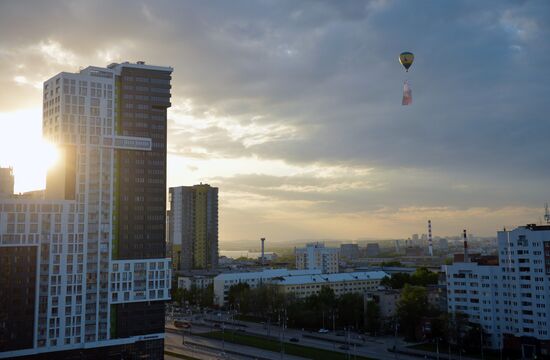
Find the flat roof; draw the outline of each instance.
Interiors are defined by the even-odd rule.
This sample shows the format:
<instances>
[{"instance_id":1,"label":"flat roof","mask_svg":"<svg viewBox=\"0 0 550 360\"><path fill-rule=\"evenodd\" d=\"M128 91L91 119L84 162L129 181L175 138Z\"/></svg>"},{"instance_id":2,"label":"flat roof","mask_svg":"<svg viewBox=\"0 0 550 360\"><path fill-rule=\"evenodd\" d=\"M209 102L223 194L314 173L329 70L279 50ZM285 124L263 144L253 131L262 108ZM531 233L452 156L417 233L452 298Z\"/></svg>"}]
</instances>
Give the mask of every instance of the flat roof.
<instances>
[{"instance_id":1,"label":"flat roof","mask_svg":"<svg viewBox=\"0 0 550 360\"><path fill-rule=\"evenodd\" d=\"M321 270L291 270L282 268L284 269L267 269L260 271L245 272L229 273L222 273L215 277L215 280L220 280L224 281L231 280L239 280L261 278L290 277L308 275L321 274Z\"/></svg>"},{"instance_id":2,"label":"flat roof","mask_svg":"<svg viewBox=\"0 0 550 360\"><path fill-rule=\"evenodd\" d=\"M291 276L283 276L275 282L278 284L283 285L296 285L314 283L327 283L338 282L353 281L376 280L380 280L389 275L383 271L370 271L368 272L356 272L344 273L322 274L309 275Z\"/></svg>"}]
</instances>

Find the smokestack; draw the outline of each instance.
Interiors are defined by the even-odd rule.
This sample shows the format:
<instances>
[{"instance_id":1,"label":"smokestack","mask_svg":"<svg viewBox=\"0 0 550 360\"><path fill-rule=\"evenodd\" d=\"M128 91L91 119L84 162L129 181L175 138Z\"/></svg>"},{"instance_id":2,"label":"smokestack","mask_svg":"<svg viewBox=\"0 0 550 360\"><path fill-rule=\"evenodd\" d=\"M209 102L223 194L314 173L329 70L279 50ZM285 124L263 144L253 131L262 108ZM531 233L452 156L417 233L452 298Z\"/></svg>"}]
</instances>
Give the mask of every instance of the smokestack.
<instances>
[{"instance_id":1,"label":"smokestack","mask_svg":"<svg viewBox=\"0 0 550 360\"><path fill-rule=\"evenodd\" d=\"M261 238L261 264L263 265L265 262L265 253L264 248L265 238Z\"/></svg>"},{"instance_id":2,"label":"smokestack","mask_svg":"<svg viewBox=\"0 0 550 360\"><path fill-rule=\"evenodd\" d=\"M428 220L428 233L429 251L429 256L433 257L433 250L432 237L432 233L431 220Z\"/></svg>"},{"instance_id":3,"label":"smokestack","mask_svg":"<svg viewBox=\"0 0 550 360\"><path fill-rule=\"evenodd\" d=\"M465 228L463 231L463 236L464 254L464 262L470 262L469 256L468 253L467 236L467 232Z\"/></svg>"}]
</instances>

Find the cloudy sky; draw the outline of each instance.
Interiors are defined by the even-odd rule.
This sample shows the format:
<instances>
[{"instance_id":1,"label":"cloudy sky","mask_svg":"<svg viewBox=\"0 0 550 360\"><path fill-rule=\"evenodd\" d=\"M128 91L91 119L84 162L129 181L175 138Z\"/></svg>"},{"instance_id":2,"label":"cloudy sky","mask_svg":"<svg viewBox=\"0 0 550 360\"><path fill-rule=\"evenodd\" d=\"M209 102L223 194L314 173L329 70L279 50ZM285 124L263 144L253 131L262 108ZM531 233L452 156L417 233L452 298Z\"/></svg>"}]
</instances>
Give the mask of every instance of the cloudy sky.
<instances>
[{"instance_id":1,"label":"cloudy sky","mask_svg":"<svg viewBox=\"0 0 550 360\"><path fill-rule=\"evenodd\" d=\"M128 60L173 66L173 106L169 112L169 186L188 185L202 181L220 187L220 237L222 245L265 236L277 242L298 239L342 239L406 237L415 232L425 232L426 220L432 218L435 234L458 234L464 226L477 235L493 235L499 227L540 221L544 202L550 200L550 65L550 1L396 1L294 1L38 1L17 0L0 2L0 165L15 165L18 192L43 186L43 180L24 143L38 141L41 131L41 82L61 71L77 71L81 67ZM413 51L417 57L411 71L406 75L396 58L401 51ZM403 80L410 80L414 101L412 106L400 106Z\"/></svg>"}]
</instances>

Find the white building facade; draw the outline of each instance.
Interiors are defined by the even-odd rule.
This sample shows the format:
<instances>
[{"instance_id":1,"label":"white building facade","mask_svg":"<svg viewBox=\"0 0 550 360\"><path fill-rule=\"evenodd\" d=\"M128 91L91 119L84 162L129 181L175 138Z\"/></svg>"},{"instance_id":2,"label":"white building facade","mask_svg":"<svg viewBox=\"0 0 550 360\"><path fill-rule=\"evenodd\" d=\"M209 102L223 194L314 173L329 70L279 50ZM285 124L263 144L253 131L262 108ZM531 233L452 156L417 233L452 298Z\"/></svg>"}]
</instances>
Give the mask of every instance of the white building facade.
<instances>
[{"instance_id":1,"label":"white building facade","mask_svg":"<svg viewBox=\"0 0 550 360\"><path fill-rule=\"evenodd\" d=\"M339 248L328 248L321 242L306 244L305 248L296 248L295 251L296 269L320 270L323 273L329 274L332 273L338 273L339 269Z\"/></svg>"},{"instance_id":2,"label":"white building facade","mask_svg":"<svg viewBox=\"0 0 550 360\"><path fill-rule=\"evenodd\" d=\"M372 271L370 272L360 272L340 273L292 276L286 276L274 279L272 283L278 287L283 292L287 294L292 294L297 298L305 298L319 293L323 287L327 287L333 290L335 295L338 296L351 293L362 294L369 291L375 291L379 286L382 279L389 275L382 271Z\"/></svg>"},{"instance_id":3,"label":"white building facade","mask_svg":"<svg viewBox=\"0 0 550 360\"><path fill-rule=\"evenodd\" d=\"M320 270L302 270L270 269L257 272L225 273L219 275L214 278L214 303L220 306L227 304L229 290L232 286L243 283L248 284L251 289L265 284L269 284L277 287L282 292L288 294L293 294L297 298L304 298L319 293L323 287L328 287L332 289L337 297L338 296L349 293L357 293L362 294L366 291L371 291L376 290L379 285L381 280L389 274L382 271L359 272L343 273L322 274Z\"/></svg>"},{"instance_id":4,"label":"white building facade","mask_svg":"<svg viewBox=\"0 0 550 360\"><path fill-rule=\"evenodd\" d=\"M487 346L494 349L508 349L529 358L537 354L545 357L550 355L550 225L540 226L533 224L519 227L511 231L498 231L498 245L499 265L480 265L476 263L464 262L446 266L446 273L448 297L448 313L466 313L470 321L481 325L489 336L485 341Z\"/></svg>"},{"instance_id":5,"label":"white building facade","mask_svg":"<svg viewBox=\"0 0 550 360\"><path fill-rule=\"evenodd\" d=\"M178 288L185 289L189 291L193 288L200 289L204 289L213 284L214 280L214 276L198 275L194 275L190 276L178 276Z\"/></svg>"},{"instance_id":6,"label":"white building facade","mask_svg":"<svg viewBox=\"0 0 550 360\"><path fill-rule=\"evenodd\" d=\"M299 270L277 269L269 269L261 271L247 272L223 273L215 277L213 281L214 286L214 303L220 306L226 305L228 298L228 293L231 286L243 283L249 285L250 288L255 288L263 284L271 283L274 278L279 278L287 276L293 276L308 275L321 274L320 270Z\"/></svg>"}]
</instances>

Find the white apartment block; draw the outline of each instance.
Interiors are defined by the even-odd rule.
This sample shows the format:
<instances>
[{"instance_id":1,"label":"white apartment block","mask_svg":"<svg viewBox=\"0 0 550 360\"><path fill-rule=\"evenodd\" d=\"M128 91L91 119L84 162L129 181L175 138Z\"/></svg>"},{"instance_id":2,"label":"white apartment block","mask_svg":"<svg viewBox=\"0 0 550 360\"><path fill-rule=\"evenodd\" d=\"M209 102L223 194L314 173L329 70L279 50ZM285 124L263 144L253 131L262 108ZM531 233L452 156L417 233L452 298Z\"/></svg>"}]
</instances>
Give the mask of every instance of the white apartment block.
<instances>
[{"instance_id":1,"label":"white apartment block","mask_svg":"<svg viewBox=\"0 0 550 360\"><path fill-rule=\"evenodd\" d=\"M498 231L498 245L499 265L482 265L471 262L462 262L446 266L446 274L448 297L448 313L460 312L468 315L471 322L481 324L486 333L491 334L485 340L487 347L494 349L508 349L519 353L528 358L536 353L544 357L550 357L550 225L538 226L533 224L519 227L511 231Z\"/></svg>"},{"instance_id":2,"label":"white apartment block","mask_svg":"<svg viewBox=\"0 0 550 360\"><path fill-rule=\"evenodd\" d=\"M331 248L325 247L323 243L316 242L318 243L309 243L303 248L296 248L295 251L296 269L320 270L323 273L329 274L331 273L339 273L339 248Z\"/></svg>"},{"instance_id":3,"label":"white apartment block","mask_svg":"<svg viewBox=\"0 0 550 360\"><path fill-rule=\"evenodd\" d=\"M191 290L193 288L200 289L204 289L213 284L214 280L214 276L196 275L190 276L178 276L178 288L182 288L187 290Z\"/></svg>"},{"instance_id":4,"label":"white apartment block","mask_svg":"<svg viewBox=\"0 0 550 360\"><path fill-rule=\"evenodd\" d=\"M241 283L247 283L252 289L263 284L271 283L273 279L278 277L306 275L321 274L320 270L298 270L276 269L269 269L261 271L251 272L223 273L215 277L213 281L214 285L214 303L220 306L222 306L227 303L229 290L231 286Z\"/></svg>"},{"instance_id":5,"label":"white apartment block","mask_svg":"<svg viewBox=\"0 0 550 360\"><path fill-rule=\"evenodd\" d=\"M357 293L362 294L366 291L372 291L377 289L382 279L389 274L381 271L341 273L323 274L318 269L312 270L302 270L271 269L258 272L226 273L218 275L214 279L214 301L217 305L222 306L227 303L227 298L229 290L232 286L241 283L246 283L252 288L265 284L270 284L278 287L279 290L287 294L293 294L298 298L304 298L319 293L322 287L328 287L332 289L337 297L338 296L349 293Z\"/></svg>"},{"instance_id":6,"label":"white apartment block","mask_svg":"<svg viewBox=\"0 0 550 360\"><path fill-rule=\"evenodd\" d=\"M294 294L296 298L305 298L319 293L323 287L327 287L333 290L336 296L352 293L362 294L368 291L375 291L379 286L382 279L389 275L382 271L372 271L370 272L361 272L339 273L310 275L288 276L274 279L272 283L278 287L283 292L287 294Z\"/></svg>"}]
</instances>

